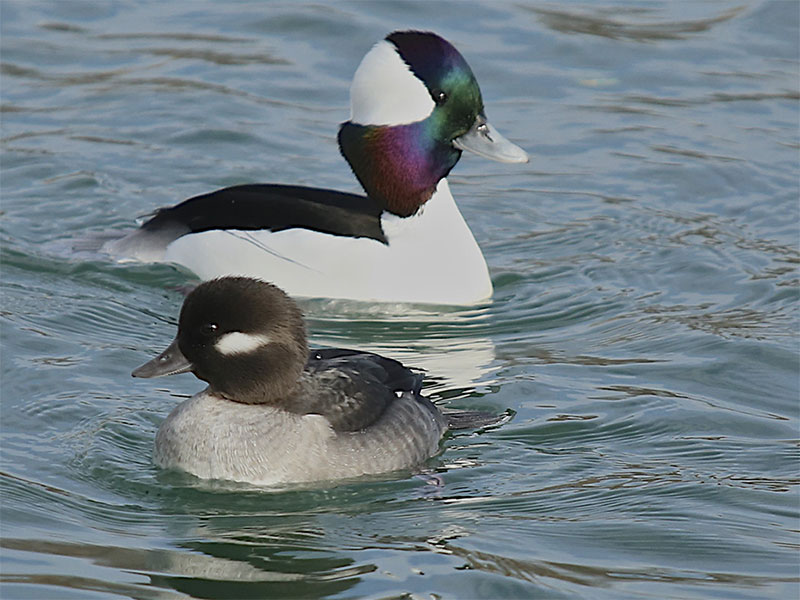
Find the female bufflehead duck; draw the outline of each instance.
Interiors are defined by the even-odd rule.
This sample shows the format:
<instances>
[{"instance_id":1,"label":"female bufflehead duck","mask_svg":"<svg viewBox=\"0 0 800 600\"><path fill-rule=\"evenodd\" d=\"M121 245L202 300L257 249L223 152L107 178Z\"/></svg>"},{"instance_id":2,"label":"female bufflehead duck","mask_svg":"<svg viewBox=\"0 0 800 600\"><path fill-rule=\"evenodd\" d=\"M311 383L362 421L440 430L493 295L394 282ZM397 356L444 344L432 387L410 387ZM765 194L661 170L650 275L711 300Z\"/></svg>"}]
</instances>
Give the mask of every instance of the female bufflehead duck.
<instances>
[{"instance_id":1,"label":"female bufflehead duck","mask_svg":"<svg viewBox=\"0 0 800 600\"><path fill-rule=\"evenodd\" d=\"M495 416L474 412L443 413L420 393L422 376L396 361L371 353L337 349L308 350L302 314L295 303L276 286L253 278L225 277L201 284L187 296L180 314L177 338L162 354L133 371L134 377L153 377L191 371L209 387L176 407L157 430L154 459L158 466L186 471L202 478L230 480L263 485L336 479L413 468L438 452L439 442L448 428L476 427L500 422Z\"/></svg>"},{"instance_id":2,"label":"female bufflehead duck","mask_svg":"<svg viewBox=\"0 0 800 600\"><path fill-rule=\"evenodd\" d=\"M204 280L226 275L245 275L275 282L294 296L343 298L370 301L471 304L489 299L493 290L484 257L453 199L445 178L465 150L502 162L528 162L527 153L501 136L486 120L480 88L467 62L449 42L431 32L403 31L392 33L372 48L357 68L351 88L351 119L341 125L338 137L340 149L368 196L310 187L262 184L233 186L187 200L173 207L160 209L140 228L122 239L107 243L104 249L120 260L162 261L182 264Z\"/></svg>"}]
</instances>

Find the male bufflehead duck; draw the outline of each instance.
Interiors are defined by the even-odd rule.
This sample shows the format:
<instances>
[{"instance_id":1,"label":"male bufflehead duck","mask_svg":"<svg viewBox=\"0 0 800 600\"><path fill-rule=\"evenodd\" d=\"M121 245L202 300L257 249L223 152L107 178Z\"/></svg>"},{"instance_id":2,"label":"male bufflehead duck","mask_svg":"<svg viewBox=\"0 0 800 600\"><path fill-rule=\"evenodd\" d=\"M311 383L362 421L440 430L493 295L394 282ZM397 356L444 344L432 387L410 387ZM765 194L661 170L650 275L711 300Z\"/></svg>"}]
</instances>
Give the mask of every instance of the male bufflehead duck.
<instances>
[{"instance_id":1,"label":"male bufflehead duck","mask_svg":"<svg viewBox=\"0 0 800 600\"><path fill-rule=\"evenodd\" d=\"M479 412L442 413L432 402L420 394L422 376L394 360L371 353L337 349L308 350L302 314L290 297L273 285L253 278L225 277L201 284L187 296L181 310L177 337L162 354L133 371L134 377L153 377L190 371L209 384L207 389L178 405L160 426L155 439L154 462L161 467L179 469L201 478L230 480L263 485L336 479L413 468L438 452L440 439L449 428L477 427L497 423L501 419Z\"/></svg>"},{"instance_id":2,"label":"male bufflehead duck","mask_svg":"<svg viewBox=\"0 0 800 600\"><path fill-rule=\"evenodd\" d=\"M368 196L310 187L264 184L234 186L192 198L172 207L160 209L136 231L119 240L107 243L104 249L120 260L164 261L184 265L203 280L228 275L244 275L272 281L294 296L339 298L374 301L469 305L489 299L493 289L484 257L454 201L445 178L465 150L502 162L528 162L527 153L501 136L486 120L481 92L468 63L450 43L432 32L401 31L392 33L370 50L356 71L351 88L351 119L341 125L338 137L340 149Z\"/></svg>"}]
</instances>

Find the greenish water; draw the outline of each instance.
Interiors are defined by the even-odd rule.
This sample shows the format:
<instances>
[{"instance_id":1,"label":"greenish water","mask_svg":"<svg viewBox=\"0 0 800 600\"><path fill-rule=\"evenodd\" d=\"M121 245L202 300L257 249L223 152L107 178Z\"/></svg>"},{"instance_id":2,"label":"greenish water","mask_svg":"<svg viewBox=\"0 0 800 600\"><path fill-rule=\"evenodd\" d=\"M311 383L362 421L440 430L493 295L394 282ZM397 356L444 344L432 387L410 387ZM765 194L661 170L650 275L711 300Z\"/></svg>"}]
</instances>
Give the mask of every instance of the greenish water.
<instances>
[{"instance_id":1,"label":"greenish water","mask_svg":"<svg viewBox=\"0 0 800 600\"><path fill-rule=\"evenodd\" d=\"M800 235L799 122L800 6L795 2L599 2L569 5L520 2L30 2L1 0L2 252L1 568L3 598L308 598L796 598L800 592L798 260ZM528 165L500 165L466 155L451 175L451 188L487 257L496 288L493 304L471 310L372 306L326 301L304 302L314 342L377 350L429 371L428 394L450 407L516 412L513 420L496 430L451 436L429 466L438 478L410 474L277 491L208 483L154 468L150 456L155 429L175 404L203 386L190 376L141 383L128 374L171 340L187 274L165 265L117 265L72 249L76 239L129 227L135 217L196 194L234 183L278 181L358 190L335 145L336 125L348 117L348 81L366 49L388 32L405 27L432 29L450 39L468 59L482 87L490 121L532 155Z\"/></svg>"}]
</instances>

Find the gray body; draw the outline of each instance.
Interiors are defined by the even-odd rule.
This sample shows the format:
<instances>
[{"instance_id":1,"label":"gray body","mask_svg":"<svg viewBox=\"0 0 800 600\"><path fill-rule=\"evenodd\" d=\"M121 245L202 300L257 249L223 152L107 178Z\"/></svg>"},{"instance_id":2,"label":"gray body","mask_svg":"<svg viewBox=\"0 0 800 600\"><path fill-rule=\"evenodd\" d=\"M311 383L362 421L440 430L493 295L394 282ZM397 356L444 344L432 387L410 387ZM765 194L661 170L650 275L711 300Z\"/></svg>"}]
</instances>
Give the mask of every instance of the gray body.
<instances>
[{"instance_id":1,"label":"gray body","mask_svg":"<svg viewBox=\"0 0 800 600\"><path fill-rule=\"evenodd\" d=\"M155 442L154 461L158 466L183 470L201 478L232 480L262 485L346 478L414 468L438 452L439 443L447 428L446 417L427 400L408 392L402 393L375 422L363 430L335 432L326 417L316 414L296 414L272 405L238 403L215 396L206 390L185 401L173 410L159 428Z\"/></svg>"}]
</instances>

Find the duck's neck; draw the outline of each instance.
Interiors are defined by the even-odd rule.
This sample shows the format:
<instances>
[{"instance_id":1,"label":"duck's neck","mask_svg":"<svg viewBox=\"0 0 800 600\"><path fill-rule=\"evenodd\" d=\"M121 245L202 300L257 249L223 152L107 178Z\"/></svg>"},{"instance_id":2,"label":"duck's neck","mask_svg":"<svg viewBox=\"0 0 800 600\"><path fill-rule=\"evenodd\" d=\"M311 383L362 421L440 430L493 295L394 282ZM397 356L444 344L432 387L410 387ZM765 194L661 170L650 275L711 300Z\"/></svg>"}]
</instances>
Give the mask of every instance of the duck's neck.
<instances>
[{"instance_id":1,"label":"duck's neck","mask_svg":"<svg viewBox=\"0 0 800 600\"><path fill-rule=\"evenodd\" d=\"M194 372L197 377L208 382L210 392L216 396L242 404L259 404L280 405L293 395L298 387L300 378L304 370L308 353L303 330L294 331L293 338L285 335L283 340L270 343L257 350L236 356L218 364L206 365L200 371L196 366Z\"/></svg>"},{"instance_id":2,"label":"duck's neck","mask_svg":"<svg viewBox=\"0 0 800 600\"><path fill-rule=\"evenodd\" d=\"M448 144L439 142L427 131L431 125L426 120L405 125L389 126L368 126L345 122L340 129L338 139L341 152L369 197L379 203L384 210L402 217L413 215L431 198L439 181L446 176L460 158L461 151Z\"/></svg>"}]
</instances>

